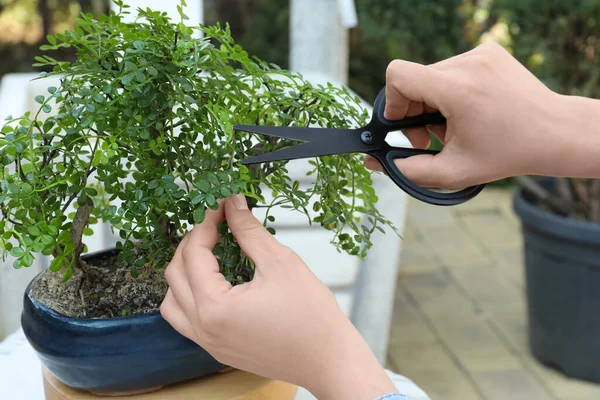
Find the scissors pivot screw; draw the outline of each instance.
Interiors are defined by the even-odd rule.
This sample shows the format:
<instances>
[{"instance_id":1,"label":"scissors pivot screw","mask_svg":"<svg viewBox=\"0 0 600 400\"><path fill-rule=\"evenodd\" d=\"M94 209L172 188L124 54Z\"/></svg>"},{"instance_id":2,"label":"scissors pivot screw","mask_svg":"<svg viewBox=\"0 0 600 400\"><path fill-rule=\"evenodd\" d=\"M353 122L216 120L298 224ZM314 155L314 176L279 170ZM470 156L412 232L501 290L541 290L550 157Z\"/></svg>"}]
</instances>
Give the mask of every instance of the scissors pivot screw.
<instances>
[{"instance_id":1,"label":"scissors pivot screw","mask_svg":"<svg viewBox=\"0 0 600 400\"><path fill-rule=\"evenodd\" d=\"M372 133L368 131L364 131L361 135L361 140L363 143L368 145L373 144L373 137Z\"/></svg>"}]
</instances>

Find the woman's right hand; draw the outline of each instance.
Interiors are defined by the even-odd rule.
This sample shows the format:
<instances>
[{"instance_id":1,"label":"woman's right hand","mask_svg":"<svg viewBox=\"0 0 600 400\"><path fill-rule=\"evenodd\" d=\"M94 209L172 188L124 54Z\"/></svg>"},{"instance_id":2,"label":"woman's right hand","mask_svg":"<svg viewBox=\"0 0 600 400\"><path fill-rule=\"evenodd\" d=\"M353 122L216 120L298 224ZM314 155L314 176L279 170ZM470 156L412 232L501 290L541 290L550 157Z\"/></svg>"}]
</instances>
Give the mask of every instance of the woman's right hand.
<instances>
[{"instance_id":1,"label":"woman's right hand","mask_svg":"<svg viewBox=\"0 0 600 400\"><path fill-rule=\"evenodd\" d=\"M517 175L537 175L600 178L600 101L571 96L564 96L551 91L498 44L484 44L471 51L429 66L397 60L390 64L387 71L386 119L398 119L427 112L439 111L447 118L447 125L428 127L444 144L443 150L435 156L421 155L395 161L406 178L421 186L457 189ZM415 148L427 148L430 143L427 129L409 129L403 132ZM368 168L383 171L380 165L374 158L366 157L365 164Z\"/></svg>"}]
</instances>

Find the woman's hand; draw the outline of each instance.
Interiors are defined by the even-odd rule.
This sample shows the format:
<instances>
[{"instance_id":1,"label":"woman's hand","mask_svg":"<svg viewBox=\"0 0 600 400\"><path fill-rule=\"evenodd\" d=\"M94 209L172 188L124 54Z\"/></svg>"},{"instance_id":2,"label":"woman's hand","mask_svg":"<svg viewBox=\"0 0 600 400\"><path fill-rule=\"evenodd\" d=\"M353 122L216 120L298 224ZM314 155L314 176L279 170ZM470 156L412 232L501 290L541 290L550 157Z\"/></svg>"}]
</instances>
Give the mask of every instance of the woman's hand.
<instances>
[{"instance_id":1,"label":"woman's hand","mask_svg":"<svg viewBox=\"0 0 600 400\"><path fill-rule=\"evenodd\" d=\"M444 148L437 156L423 155L396 160L396 164L406 177L421 186L457 189L517 175L540 175L600 178L600 166L597 160L600 153L600 101L559 95L551 91L498 44L484 44L471 51L432 65L426 66L398 60L391 63L387 69L386 119L398 119L427 112L440 111L447 119L447 125L429 128L444 144ZM429 134L425 128L408 130L404 132L415 148L429 147ZM368 168L382 171L381 165L374 159L367 156L365 163Z\"/></svg>"},{"instance_id":2,"label":"woman's hand","mask_svg":"<svg viewBox=\"0 0 600 400\"><path fill-rule=\"evenodd\" d=\"M370 399L397 391L365 342L342 312L330 290L317 279L296 253L277 242L248 209L245 198L238 195L222 203L219 211L208 211L204 222L196 227L183 239L165 273L169 284L169 289L160 310L164 318L178 331L204 348L221 363L267 377L285 381L304 387L320 399ZM217 227L225 218L244 253L256 263L255 277L251 282L233 287L219 271L217 261L212 251L218 237Z\"/></svg>"}]
</instances>

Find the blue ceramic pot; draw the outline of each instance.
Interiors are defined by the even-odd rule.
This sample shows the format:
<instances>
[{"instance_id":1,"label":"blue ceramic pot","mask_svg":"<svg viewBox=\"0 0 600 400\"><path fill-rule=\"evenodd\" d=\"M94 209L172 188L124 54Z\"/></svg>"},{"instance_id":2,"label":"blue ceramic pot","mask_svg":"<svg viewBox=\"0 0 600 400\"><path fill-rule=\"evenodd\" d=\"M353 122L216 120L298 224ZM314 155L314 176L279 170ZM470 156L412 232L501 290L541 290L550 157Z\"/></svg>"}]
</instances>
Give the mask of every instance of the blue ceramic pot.
<instances>
[{"instance_id":1,"label":"blue ceramic pot","mask_svg":"<svg viewBox=\"0 0 600 400\"><path fill-rule=\"evenodd\" d=\"M24 308L21 320L24 333L43 364L53 375L65 384L74 388L94 392L116 392L141 390L170 384L215 373L227 367L216 361L210 354L193 342L178 333L163 319L159 312L149 314L106 319L69 318L58 313L40 303L30 295L30 289L35 277L26 290L24 297Z\"/></svg>"}]
</instances>

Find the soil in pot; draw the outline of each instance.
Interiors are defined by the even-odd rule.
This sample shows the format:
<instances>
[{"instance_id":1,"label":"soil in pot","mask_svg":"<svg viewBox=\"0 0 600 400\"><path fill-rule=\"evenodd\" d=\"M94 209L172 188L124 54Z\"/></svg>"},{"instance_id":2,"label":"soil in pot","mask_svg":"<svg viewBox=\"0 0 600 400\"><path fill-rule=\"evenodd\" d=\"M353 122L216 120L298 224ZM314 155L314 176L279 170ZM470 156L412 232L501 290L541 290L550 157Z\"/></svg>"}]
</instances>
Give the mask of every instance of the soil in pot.
<instances>
[{"instance_id":1,"label":"soil in pot","mask_svg":"<svg viewBox=\"0 0 600 400\"><path fill-rule=\"evenodd\" d=\"M62 282L62 274L46 271L32 284L31 295L42 304L63 315L74 318L109 318L150 313L158 310L166 294L168 287L163 268L157 269L153 262L144 266L136 279L131 275L131 266L117 261L117 251L108 253L88 256L82 260L83 268L74 269L72 277L66 282ZM138 249L140 257L143 249Z\"/></svg>"}]
</instances>

